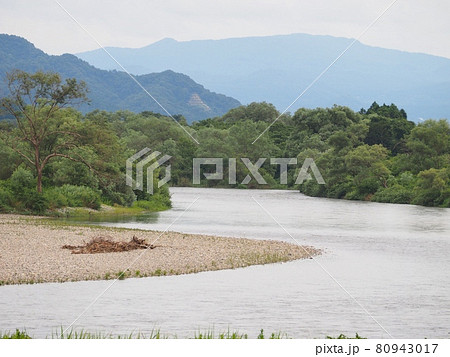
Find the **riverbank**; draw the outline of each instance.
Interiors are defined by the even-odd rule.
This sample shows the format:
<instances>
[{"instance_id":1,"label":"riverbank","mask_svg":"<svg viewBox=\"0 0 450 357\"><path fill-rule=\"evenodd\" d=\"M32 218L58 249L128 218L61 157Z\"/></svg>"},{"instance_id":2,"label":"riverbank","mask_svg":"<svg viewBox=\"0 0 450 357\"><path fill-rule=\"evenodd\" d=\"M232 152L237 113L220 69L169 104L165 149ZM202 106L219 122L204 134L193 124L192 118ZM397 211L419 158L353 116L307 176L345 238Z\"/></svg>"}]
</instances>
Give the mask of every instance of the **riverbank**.
<instances>
[{"instance_id":1,"label":"riverbank","mask_svg":"<svg viewBox=\"0 0 450 357\"><path fill-rule=\"evenodd\" d=\"M320 254L320 250L310 247L304 247L280 241L227 238L214 236L187 234L172 232L161 232L92 226L72 225L42 217L10 215L0 215L0 284L18 284L130 278L186 274L206 271L228 269L303 259ZM63 249L63 246L79 246L99 237L104 237L115 242L128 242L134 237L145 240L154 249L141 249L121 252L88 254L72 254L71 249Z\"/></svg>"}]
</instances>

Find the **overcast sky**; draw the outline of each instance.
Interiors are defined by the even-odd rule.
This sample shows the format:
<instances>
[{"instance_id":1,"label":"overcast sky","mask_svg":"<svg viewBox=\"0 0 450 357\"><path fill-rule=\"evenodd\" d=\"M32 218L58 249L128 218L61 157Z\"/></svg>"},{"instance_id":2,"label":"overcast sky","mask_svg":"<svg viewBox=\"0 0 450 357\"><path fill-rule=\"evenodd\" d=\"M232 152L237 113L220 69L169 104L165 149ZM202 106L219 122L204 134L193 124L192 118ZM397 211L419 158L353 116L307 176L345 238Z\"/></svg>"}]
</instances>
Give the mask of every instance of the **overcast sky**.
<instances>
[{"instance_id":1,"label":"overcast sky","mask_svg":"<svg viewBox=\"0 0 450 357\"><path fill-rule=\"evenodd\" d=\"M356 38L393 0L241 0L193 0L189 1L173 0L125 0L117 1L95 0L58 0L64 8L104 46L141 47L167 37L182 41L200 39L214 39L296 33L320 34ZM450 57L450 0L399 0L361 39L363 43L376 46ZM0 0L0 32L22 36L49 54L75 53L95 49L99 47L63 10L54 0Z\"/></svg>"}]
</instances>

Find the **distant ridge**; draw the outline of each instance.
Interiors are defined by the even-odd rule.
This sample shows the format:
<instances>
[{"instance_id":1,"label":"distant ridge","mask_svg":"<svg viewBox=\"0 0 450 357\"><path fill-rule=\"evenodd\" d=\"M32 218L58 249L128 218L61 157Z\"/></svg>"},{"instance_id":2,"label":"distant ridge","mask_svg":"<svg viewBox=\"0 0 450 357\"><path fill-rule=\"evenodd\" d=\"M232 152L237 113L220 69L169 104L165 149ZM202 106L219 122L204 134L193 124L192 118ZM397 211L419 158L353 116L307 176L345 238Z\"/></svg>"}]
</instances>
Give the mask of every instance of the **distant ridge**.
<instances>
[{"instance_id":1,"label":"distant ridge","mask_svg":"<svg viewBox=\"0 0 450 357\"><path fill-rule=\"evenodd\" d=\"M41 70L58 72L64 77L74 77L87 83L89 90L90 105L85 105L80 108L83 112L99 109L111 111L122 110L128 110L136 112L151 111L166 114L125 72L100 70L73 55L65 54L58 56L52 56L48 55L23 38L12 35L0 34L0 97L7 94L7 90L4 80L6 72L10 71L16 68L30 72ZM221 94L213 93L194 81L186 75L168 70L158 73L154 73L136 76L140 83L173 115L180 114L184 115L189 122L222 115L231 109L240 105L239 101Z\"/></svg>"},{"instance_id":2,"label":"distant ridge","mask_svg":"<svg viewBox=\"0 0 450 357\"><path fill-rule=\"evenodd\" d=\"M333 61L348 45L353 39L303 34L287 35L179 42L173 39L164 39L148 46L136 49L111 47L107 49L132 73L139 74L170 69L187 75L211 89L234 97L246 104L253 101L266 101L275 104L279 110L285 109L317 75ZM291 111L301 107L325 107L335 104L346 105L356 110L369 107L373 101L389 103L393 102L407 111L409 118L416 121L420 118L450 118L450 59L418 53L411 53L368 46L357 42L296 104ZM101 49L77 54L77 56L100 68L113 69L118 67Z\"/></svg>"}]
</instances>

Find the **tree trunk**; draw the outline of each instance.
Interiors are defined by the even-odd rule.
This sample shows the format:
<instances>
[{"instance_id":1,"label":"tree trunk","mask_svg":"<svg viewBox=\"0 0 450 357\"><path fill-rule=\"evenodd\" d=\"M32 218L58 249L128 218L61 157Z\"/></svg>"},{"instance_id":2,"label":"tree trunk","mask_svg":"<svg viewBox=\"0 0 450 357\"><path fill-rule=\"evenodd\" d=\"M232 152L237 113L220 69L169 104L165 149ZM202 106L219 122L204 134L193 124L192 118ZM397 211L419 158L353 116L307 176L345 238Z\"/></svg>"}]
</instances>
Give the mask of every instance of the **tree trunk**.
<instances>
[{"instance_id":1,"label":"tree trunk","mask_svg":"<svg viewBox=\"0 0 450 357\"><path fill-rule=\"evenodd\" d=\"M37 176L37 192L41 194L42 192L42 170L38 169Z\"/></svg>"},{"instance_id":2,"label":"tree trunk","mask_svg":"<svg viewBox=\"0 0 450 357\"><path fill-rule=\"evenodd\" d=\"M37 143L34 144L35 148L35 164L37 176L37 184L36 189L37 187L37 192L41 194L42 192L42 173L43 169L40 164L40 157L39 144Z\"/></svg>"}]
</instances>

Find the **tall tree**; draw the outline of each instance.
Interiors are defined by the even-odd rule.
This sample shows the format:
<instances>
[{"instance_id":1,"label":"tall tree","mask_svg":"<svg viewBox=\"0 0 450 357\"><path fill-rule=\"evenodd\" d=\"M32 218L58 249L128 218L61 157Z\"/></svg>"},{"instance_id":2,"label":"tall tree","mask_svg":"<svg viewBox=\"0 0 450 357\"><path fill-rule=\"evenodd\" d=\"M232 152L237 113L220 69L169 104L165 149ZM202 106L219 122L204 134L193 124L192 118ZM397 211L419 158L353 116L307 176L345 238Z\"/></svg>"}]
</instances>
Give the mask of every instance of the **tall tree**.
<instances>
[{"instance_id":1,"label":"tall tree","mask_svg":"<svg viewBox=\"0 0 450 357\"><path fill-rule=\"evenodd\" d=\"M7 82L10 96L0 99L0 109L15 118L17 125L11 127L9 131L2 133L2 140L22 157L26 163L35 170L37 179L36 188L38 192L42 193L42 177L44 169L50 160L59 157L83 162L83 156L77 151L80 141L80 135L75 128L80 119L75 111L64 107L80 102L87 101L87 90L84 82L78 82L74 79L62 80L59 74L50 72L46 73L39 71L33 74L17 70L7 74Z\"/></svg>"}]
</instances>

